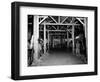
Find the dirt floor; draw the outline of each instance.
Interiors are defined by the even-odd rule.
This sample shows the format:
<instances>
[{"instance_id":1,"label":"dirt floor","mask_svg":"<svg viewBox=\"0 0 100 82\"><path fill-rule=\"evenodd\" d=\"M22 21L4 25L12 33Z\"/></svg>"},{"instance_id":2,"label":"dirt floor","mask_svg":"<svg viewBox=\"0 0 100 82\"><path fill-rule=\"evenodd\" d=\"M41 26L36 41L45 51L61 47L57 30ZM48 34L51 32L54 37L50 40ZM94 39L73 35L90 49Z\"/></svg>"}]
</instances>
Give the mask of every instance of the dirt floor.
<instances>
[{"instance_id":1,"label":"dirt floor","mask_svg":"<svg viewBox=\"0 0 100 82\"><path fill-rule=\"evenodd\" d=\"M66 52L62 50L63 51L58 50L55 50L48 52L46 56L45 54L45 56L41 58L40 62L37 64L40 66L46 66L59 65L74 65L81 64L85 64L80 58L75 55L74 55L70 52Z\"/></svg>"}]
</instances>

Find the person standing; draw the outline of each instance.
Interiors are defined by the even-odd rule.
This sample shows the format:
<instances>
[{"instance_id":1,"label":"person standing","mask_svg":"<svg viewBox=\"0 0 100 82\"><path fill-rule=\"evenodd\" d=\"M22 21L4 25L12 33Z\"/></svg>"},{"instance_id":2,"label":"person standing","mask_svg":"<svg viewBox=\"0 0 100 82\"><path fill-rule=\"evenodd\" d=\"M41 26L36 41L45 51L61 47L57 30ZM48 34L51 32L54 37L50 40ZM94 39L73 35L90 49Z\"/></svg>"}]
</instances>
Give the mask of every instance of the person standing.
<instances>
[{"instance_id":1,"label":"person standing","mask_svg":"<svg viewBox=\"0 0 100 82\"><path fill-rule=\"evenodd\" d=\"M80 44L78 40L76 43L76 56L80 56Z\"/></svg>"}]
</instances>

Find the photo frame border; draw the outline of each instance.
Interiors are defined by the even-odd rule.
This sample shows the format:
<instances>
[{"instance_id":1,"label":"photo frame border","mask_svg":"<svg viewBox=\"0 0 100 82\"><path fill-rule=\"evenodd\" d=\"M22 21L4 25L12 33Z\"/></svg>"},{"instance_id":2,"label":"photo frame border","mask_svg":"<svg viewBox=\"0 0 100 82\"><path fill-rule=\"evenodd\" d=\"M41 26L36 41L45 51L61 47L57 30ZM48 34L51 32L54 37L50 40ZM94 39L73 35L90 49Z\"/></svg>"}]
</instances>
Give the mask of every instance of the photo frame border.
<instances>
[{"instance_id":1,"label":"photo frame border","mask_svg":"<svg viewBox=\"0 0 100 82\"><path fill-rule=\"evenodd\" d=\"M97 30L98 26L97 28L98 20L97 22L98 13L97 15L98 11L98 8L94 6L88 6L72 5L66 5L56 4L40 3L23 2L22 2L12 2L11 7L11 78L15 80L19 80L32 79L50 78L66 77L81 76L96 75L97 75L98 69L96 68L98 68L97 64L98 58L97 53L98 49L97 47L98 43L97 39L98 41L98 34L97 36L98 32L97 34L98 28ZM90 72L74 73L70 73L54 74L38 75L22 76L20 76L20 19L19 21L20 17L20 10L19 10L21 6L32 7L38 7L51 8L70 9L86 10L93 10L94 12L95 17L94 20L94 72Z\"/></svg>"}]
</instances>

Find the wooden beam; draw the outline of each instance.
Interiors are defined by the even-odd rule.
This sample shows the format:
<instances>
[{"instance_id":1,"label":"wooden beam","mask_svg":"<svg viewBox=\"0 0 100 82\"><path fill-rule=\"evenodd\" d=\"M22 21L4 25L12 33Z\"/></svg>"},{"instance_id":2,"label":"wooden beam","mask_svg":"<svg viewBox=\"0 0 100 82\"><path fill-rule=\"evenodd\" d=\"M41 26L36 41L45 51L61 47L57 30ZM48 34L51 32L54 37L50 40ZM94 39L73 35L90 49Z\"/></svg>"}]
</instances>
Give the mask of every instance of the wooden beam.
<instances>
[{"instance_id":1,"label":"wooden beam","mask_svg":"<svg viewBox=\"0 0 100 82\"><path fill-rule=\"evenodd\" d=\"M67 17L60 23L62 23L69 17Z\"/></svg>"},{"instance_id":2,"label":"wooden beam","mask_svg":"<svg viewBox=\"0 0 100 82\"><path fill-rule=\"evenodd\" d=\"M46 54L46 25L44 25L44 54Z\"/></svg>"},{"instance_id":3,"label":"wooden beam","mask_svg":"<svg viewBox=\"0 0 100 82\"><path fill-rule=\"evenodd\" d=\"M81 24L85 25L84 24L81 20L80 18L75 18L81 22Z\"/></svg>"},{"instance_id":4,"label":"wooden beam","mask_svg":"<svg viewBox=\"0 0 100 82\"><path fill-rule=\"evenodd\" d=\"M72 47L73 51L73 55L75 51L75 47L74 36L74 24L72 27L72 39L73 49Z\"/></svg>"},{"instance_id":5,"label":"wooden beam","mask_svg":"<svg viewBox=\"0 0 100 82\"><path fill-rule=\"evenodd\" d=\"M57 32L57 31L64 32L68 31L68 30L48 30L48 31L54 31ZM40 30L40 31L43 31L43 30ZM46 31L47 31L47 30Z\"/></svg>"},{"instance_id":6,"label":"wooden beam","mask_svg":"<svg viewBox=\"0 0 100 82\"><path fill-rule=\"evenodd\" d=\"M72 30L67 29L67 33L68 31L71 35L73 33L71 32Z\"/></svg>"},{"instance_id":7,"label":"wooden beam","mask_svg":"<svg viewBox=\"0 0 100 82\"><path fill-rule=\"evenodd\" d=\"M33 53L34 61L37 62L38 60L38 45L37 47L38 43L39 33L39 16L35 15L33 20L34 20L33 28L34 40L34 55Z\"/></svg>"},{"instance_id":8,"label":"wooden beam","mask_svg":"<svg viewBox=\"0 0 100 82\"><path fill-rule=\"evenodd\" d=\"M65 32L67 31L72 34L72 30L71 29L69 30L68 28L67 30L48 30L48 31L52 31L52 32ZM39 30L39 31L43 31L43 30ZM47 31L47 30L46 31Z\"/></svg>"},{"instance_id":9,"label":"wooden beam","mask_svg":"<svg viewBox=\"0 0 100 82\"><path fill-rule=\"evenodd\" d=\"M41 18L47 17L49 16L45 16L42 15L38 17Z\"/></svg>"},{"instance_id":10,"label":"wooden beam","mask_svg":"<svg viewBox=\"0 0 100 82\"><path fill-rule=\"evenodd\" d=\"M64 33L62 34L55 33L53 34L48 34L51 35L66 35Z\"/></svg>"},{"instance_id":11,"label":"wooden beam","mask_svg":"<svg viewBox=\"0 0 100 82\"><path fill-rule=\"evenodd\" d=\"M69 23L64 24L60 23L41 23L41 25L45 25L43 24L48 25L79 25L81 24Z\"/></svg>"},{"instance_id":12,"label":"wooden beam","mask_svg":"<svg viewBox=\"0 0 100 82\"><path fill-rule=\"evenodd\" d=\"M44 16L44 17L39 23L39 24L43 22L48 16Z\"/></svg>"},{"instance_id":13,"label":"wooden beam","mask_svg":"<svg viewBox=\"0 0 100 82\"><path fill-rule=\"evenodd\" d=\"M69 47L69 34L67 30L67 47Z\"/></svg>"},{"instance_id":14,"label":"wooden beam","mask_svg":"<svg viewBox=\"0 0 100 82\"><path fill-rule=\"evenodd\" d=\"M85 35L85 39L87 36L87 20L88 19L84 18L84 27Z\"/></svg>"},{"instance_id":15,"label":"wooden beam","mask_svg":"<svg viewBox=\"0 0 100 82\"><path fill-rule=\"evenodd\" d=\"M85 43L86 47L86 51L89 51L88 50L88 40L87 36L88 38L87 29L88 31L87 26L87 18L84 18L84 24L85 22L84 27L85 33L86 45ZM86 52L86 53L87 53L88 52Z\"/></svg>"},{"instance_id":16,"label":"wooden beam","mask_svg":"<svg viewBox=\"0 0 100 82\"><path fill-rule=\"evenodd\" d=\"M49 42L50 39L49 34L49 30L48 33L48 51L49 49L49 44L50 40Z\"/></svg>"},{"instance_id":17,"label":"wooden beam","mask_svg":"<svg viewBox=\"0 0 100 82\"><path fill-rule=\"evenodd\" d=\"M56 30L55 26L51 26L55 29Z\"/></svg>"},{"instance_id":18,"label":"wooden beam","mask_svg":"<svg viewBox=\"0 0 100 82\"><path fill-rule=\"evenodd\" d=\"M56 23L58 22L51 16L50 16L52 20Z\"/></svg>"}]
</instances>

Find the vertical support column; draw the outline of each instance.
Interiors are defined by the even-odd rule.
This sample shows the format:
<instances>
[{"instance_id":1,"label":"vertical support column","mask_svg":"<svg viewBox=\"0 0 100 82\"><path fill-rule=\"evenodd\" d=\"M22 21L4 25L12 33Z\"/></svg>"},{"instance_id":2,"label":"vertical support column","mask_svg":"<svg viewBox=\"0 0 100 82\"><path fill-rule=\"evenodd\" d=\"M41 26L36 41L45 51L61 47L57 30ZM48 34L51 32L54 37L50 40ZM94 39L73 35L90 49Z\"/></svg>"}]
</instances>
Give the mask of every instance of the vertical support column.
<instances>
[{"instance_id":1,"label":"vertical support column","mask_svg":"<svg viewBox=\"0 0 100 82\"><path fill-rule=\"evenodd\" d=\"M88 38L87 31L87 18L84 18L84 27L85 33L86 45L85 43L86 47L86 51L88 48L87 47L88 43L88 39L87 36Z\"/></svg>"},{"instance_id":2,"label":"vertical support column","mask_svg":"<svg viewBox=\"0 0 100 82\"><path fill-rule=\"evenodd\" d=\"M49 49L49 39L50 41L49 36L49 30L48 33L48 51Z\"/></svg>"},{"instance_id":3,"label":"vertical support column","mask_svg":"<svg viewBox=\"0 0 100 82\"><path fill-rule=\"evenodd\" d=\"M67 30L67 47L69 47L69 34Z\"/></svg>"},{"instance_id":4,"label":"vertical support column","mask_svg":"<svg viewBox=\"0 0 100 82\"><path fill-rule=\"evenodd\" d=\"M44 54L46 54L46 25L44 23Z\"/></svg>"},{"instance_id":5,"label":"vertical support column","mask_svg":"<svg viewBox=\"0 0 100 82\"><path fill-rule=\"evenodd\" d=\"M86 24L87 20L88 19L84 18L84 25L85 35L85 39L87 35L87 22Z\"/></svg>"},{"instance_id":6,"label":"vertical support column","mask_svg":"<svg viewBox=\"0 0 100 82\"><path fill-rule=\"evenodd\" d=\"M34 19L33 27L34 31L33 29L34 33L34 52L35 50L34 55L34 60L37 61L38 59L38 45L37 47L38 43L39 33L39 16L36 16L35 14L33 21Z\"/></svg>"},{"instance_id":7,"label":"vertical support column","mask_svg":"<svg viewBox=\"0 0 100 82\"><path fill-rule=\"evenodd\" d=\"M72 39L73 49L73 53L74 55L75 48L74 37L74 25L72 25Z\"/></svg>"}]
</instances>

